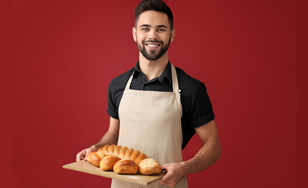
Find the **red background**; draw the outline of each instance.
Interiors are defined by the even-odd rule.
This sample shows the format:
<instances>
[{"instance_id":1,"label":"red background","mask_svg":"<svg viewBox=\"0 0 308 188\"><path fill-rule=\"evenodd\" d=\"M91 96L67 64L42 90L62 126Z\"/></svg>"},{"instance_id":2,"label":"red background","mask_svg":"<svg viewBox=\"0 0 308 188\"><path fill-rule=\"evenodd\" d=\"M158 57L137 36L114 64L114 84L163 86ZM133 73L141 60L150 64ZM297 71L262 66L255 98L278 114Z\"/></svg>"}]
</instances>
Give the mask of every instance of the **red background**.
<instances>
[{"instance_id":1,"label":"red background","mask_svg":"<svg viewBox=\"0 0 308 188\"><path fill-rule=\"evenodd\" d=\"M8 23L12 30L8 35L11 42L6 48L12 51L9 63L3 66L9 70L2 80L7 88L5 95L10 100L5 106L5 123L7 123L9 139L5 139L5 151L10 154L4 158L11 160L4 165L8 172L4 179L13 187L109 187L110 179L64 169L61 166L75 161L75 155L81 150L97 142L108 128L109 118L107 112L107 88L111 79L133 67L138 59L138 51L132 37L131 30L134 23L133 11L139 0L117 1L93 0L89 1L57 0L12 0L7 3L8 7L12 7ZM169 50L169 58L174 65L183 69L189 74L205 83L213 105L222 147L222 154L218 162L205 171L188 176L189 187L208 187L212 188L231 187L241 188L278 187L296 187L298 178L296 158L298 147L297 143L299 98L299 76L300 68L297 64L297 14L296 3L292 1L247 0L185 1L165 0L173 12L177 35ZM196 134L183 151L184 160L192 157L202 145Z\"/></svg>"}]
</instances>

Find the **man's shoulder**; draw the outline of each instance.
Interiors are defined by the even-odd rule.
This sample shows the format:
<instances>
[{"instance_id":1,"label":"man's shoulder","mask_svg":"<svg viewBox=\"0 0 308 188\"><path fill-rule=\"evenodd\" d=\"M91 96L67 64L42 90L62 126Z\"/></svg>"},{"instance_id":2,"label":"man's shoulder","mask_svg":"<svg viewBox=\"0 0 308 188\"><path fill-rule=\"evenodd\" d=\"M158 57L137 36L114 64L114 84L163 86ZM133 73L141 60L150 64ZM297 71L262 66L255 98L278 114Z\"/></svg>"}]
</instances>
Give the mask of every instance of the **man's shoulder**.
<instances>
[{"instance_id":1,"label":"man's shoulder","mask_svg":"<svg viewBox=\"0 0 308 188\"><path fill-rule=\"evenodd\" d=\"M204 85L202 84L204 83L199 80L193 77L188 74L182 69L178 67L176 67L177 77L178 77L179 85L188 89L192 90L192 89L197 87L201 85Z\"/></svg>"}]
</instances>

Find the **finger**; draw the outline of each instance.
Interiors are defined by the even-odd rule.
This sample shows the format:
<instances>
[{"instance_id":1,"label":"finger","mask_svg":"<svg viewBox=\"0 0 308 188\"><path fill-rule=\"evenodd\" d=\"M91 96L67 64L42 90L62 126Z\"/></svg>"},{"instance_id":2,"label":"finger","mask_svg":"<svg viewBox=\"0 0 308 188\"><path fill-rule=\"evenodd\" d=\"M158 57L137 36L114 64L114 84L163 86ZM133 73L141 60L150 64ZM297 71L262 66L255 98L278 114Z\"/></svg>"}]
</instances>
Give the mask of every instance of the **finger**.
<instances>
[{"instance_id":1,"label":"finger","mask_svg":"<svg viewBox=\"0 0 308 188\"><path fill-rule=\"evenodd\" d=\"M80 154L79 152L76 156L76 161L80 161L80 157L81 159Z\"/></svg>"},{"instance_id":2,"label":"finger","mask_svg":"<svg viewBox=\"0 0 308 188\"><path fill-rule=\"evenodd\" d=\"M163 165L161 165L161 169L164 170L167 168Z\"/></svg>"},{"instance_id":3,"label":"finger","mask_svg":"<svg viewBox=\"0 0 308 188\"><path fill-rule=\"evenodd\" d=\"M157 180L158 183L162 185L166 185L166 182L163 181L163 179L161 179Z\"/></svg>"},{"instance_id":4,"label":"finger","mask_svg":"<svg viewBox=\"0 0 308 188\"><path fill-rule=\"evenodd\" d=\"M172 178L174 174L174 172L172 171L167 171L167 173L162 177L162 181L164 182L168 182L171 178L172 180Z\"/></svg>"},{"instance_id":5,"label":"finger","mask_svg":"<svg viewBox=\"0 0 308 188\"><path fill-rule=\"evenodd\" d=\"M92 151L88 152L90 151L86 151L84 158L85 161L87 161L87 157L91 152Z\"/></svg>"},{"instance_id":6,"label":"finger","mask_svg":"<svg viewBox=\"0 0 308 188\"><path fill-rule=\"evenodd\" d=\"M80 161L80 160L84 159L85 151L84 150L80 152L76 155L76 161Z\"/></svg>"},{"instance_id":7,"label":"finger","mask_svg":"<svg viewBox=\"0 0 308 188\"><path fill-rule=\"evenodd\" d=\"M161 169L163 169L167 171L169 170L167 170L168 168L168 164L163 164L165 165L161 165Z\"/></svg>"},{"instance_id":8,"label":"finger","mask_svg":"<svg viewBox=\"0 0 308 188\"><path fill-rule=\"evenodd\" d=\"M162 179L156 181L159 183L159 184L169 186L169 182L165 181Z\"/></svg>"}]
</instances>

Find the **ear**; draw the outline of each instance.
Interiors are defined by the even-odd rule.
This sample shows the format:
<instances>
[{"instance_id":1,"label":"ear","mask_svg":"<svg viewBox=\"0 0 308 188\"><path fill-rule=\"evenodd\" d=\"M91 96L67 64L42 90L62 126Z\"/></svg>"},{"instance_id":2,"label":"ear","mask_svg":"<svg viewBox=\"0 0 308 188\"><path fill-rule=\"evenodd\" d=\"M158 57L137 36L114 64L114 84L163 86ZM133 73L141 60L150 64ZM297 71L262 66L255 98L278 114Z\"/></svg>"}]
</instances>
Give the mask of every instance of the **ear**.
<instances>
[{"instance_id":1,"label":"ear","mask_svg":"<svg viewBox=\"0 0 308 188\"><path fill-rule=\"evenodd\" d=\"M176 34L176 30L174 28L171 32L171 40L170 40L172 43L174 39Z\"/></svg>"},{"instance_id":2,"label":"ear","mask_svg":"<svg viewBox=\"0 0 308 188\"><path fill-rule=\"evenodd\" d=\"M136 39L137 41L136 33L137 32L134 26L132 29L133 38L136 43Z\"/></svg>"}]
</instances>

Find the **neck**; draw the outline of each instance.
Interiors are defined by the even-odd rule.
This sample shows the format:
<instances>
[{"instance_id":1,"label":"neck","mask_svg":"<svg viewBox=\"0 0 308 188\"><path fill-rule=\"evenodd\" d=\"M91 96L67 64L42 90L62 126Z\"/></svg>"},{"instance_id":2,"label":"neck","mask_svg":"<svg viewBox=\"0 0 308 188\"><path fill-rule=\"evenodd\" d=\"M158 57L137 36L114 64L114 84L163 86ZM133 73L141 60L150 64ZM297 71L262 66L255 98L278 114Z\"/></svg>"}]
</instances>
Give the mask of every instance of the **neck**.
<instances>
[{"instance_id":1,"label":"neck","mask_svg":"<svg viewBox=\"0 0 308 188\"><path fill-rule=\"evenodd\" d=\"M164 52L166 53L158 59L154 61L146 59L139 51L139 65L141 70L146 76L148 81L152 80L152 79L157 77L160 76L166 67L168 63L168 52Z\"/></svg>"}]
</instances>

